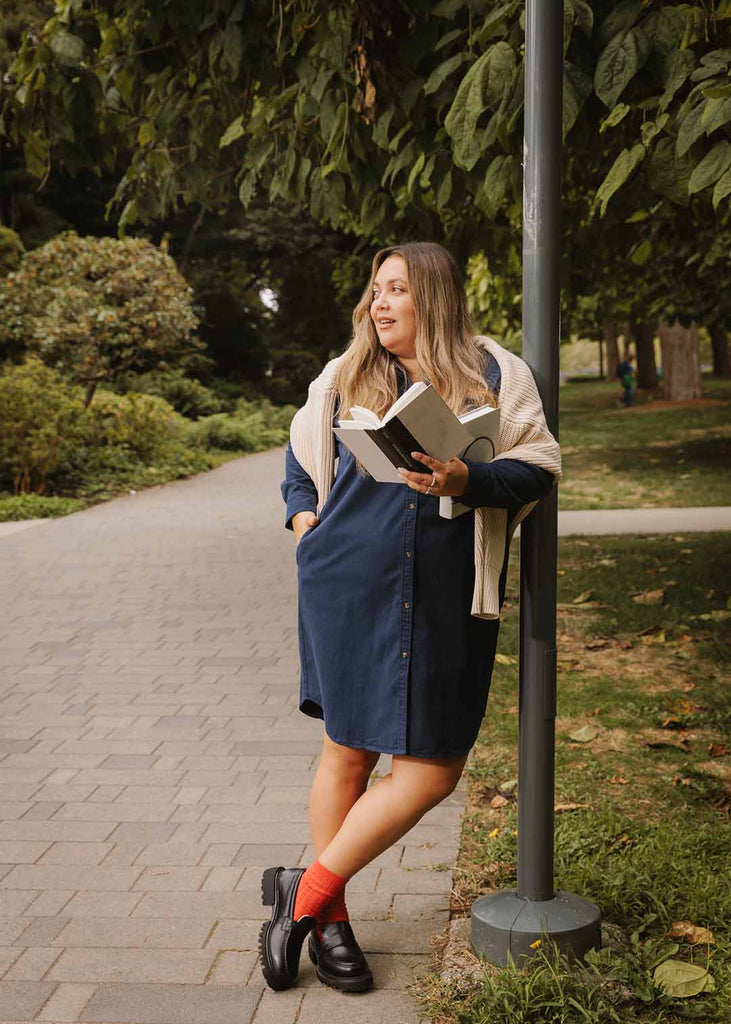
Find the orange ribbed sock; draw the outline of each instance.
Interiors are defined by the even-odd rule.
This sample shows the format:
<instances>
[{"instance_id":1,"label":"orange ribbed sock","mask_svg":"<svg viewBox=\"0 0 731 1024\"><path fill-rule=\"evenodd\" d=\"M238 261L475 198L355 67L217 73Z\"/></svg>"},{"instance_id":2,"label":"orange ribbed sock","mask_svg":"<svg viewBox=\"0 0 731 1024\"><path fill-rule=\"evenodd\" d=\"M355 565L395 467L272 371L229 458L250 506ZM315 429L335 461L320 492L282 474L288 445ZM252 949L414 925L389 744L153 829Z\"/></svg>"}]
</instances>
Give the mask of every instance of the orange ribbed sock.
<instances>
[{"instance_id":1,"label":"orange ribbed sock","mask_svg":"<svg viewBox=\"0 0 731 1024\"><path fill-rule=\"evenodd\" d=\"M316 925L318 937L322 939L322 929L324 925L339 921L349 921L349 916L345 901L344 889L334 900L326 905L318 915Z\"/></svg>"},{"instance_id":2,"label":"orange ribbed sock","mask_svg":"<svg viewBox=\"0 0 731 1024\"><path fill-rule=\"evenodd\" d=\"M303 915L308 915L318 918L325 907L342 894L348 879L334 873L315 860L306 870L300 879L295 900L294 919L299 920Z\"/></svg>"}]
</instances>

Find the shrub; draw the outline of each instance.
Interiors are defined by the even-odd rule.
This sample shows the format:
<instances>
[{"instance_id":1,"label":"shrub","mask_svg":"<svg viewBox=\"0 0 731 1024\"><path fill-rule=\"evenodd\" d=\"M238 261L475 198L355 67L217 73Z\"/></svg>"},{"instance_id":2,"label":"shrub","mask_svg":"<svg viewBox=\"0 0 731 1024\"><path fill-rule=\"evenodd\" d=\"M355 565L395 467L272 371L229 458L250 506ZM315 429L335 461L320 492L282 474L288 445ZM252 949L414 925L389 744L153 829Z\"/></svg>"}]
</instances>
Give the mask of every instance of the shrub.
<instances>
[{"instance_id":1,"label":"shrub","mask_svg":"<svg viewBox=\"0 0 731 1024\"><path fill-rule=\"evenodd\" d=\"M213 392L198 380L186 376L181 369L166 371L155 371L137 376L130 375L124 382L121 389L159 396L169 403L176 411L187 417L192 418L214 414L220 411L221 403Z\"/></svg>"},{"instance_id":2,"label":"shrub","mask_svg":"<svg viewBox=\"0 0 731 1024\"><path fill-rule=\"evenodd\" d=\"M93 447L120 446L133 452L143 459L150 459L163 453L170 443L181 435L183 420L165 400L154 395L130 393L121 395L106 391L100 391L94 403L87 411L86 442Z\"/></svg>"},{"instance_id":3,"label":"shrub","mask_svg":"<svg viewBox=\"0 0 731 1024\"><path fill-rule=\"evenodd\" d=\"M202 346L192 335L198 323L191 304L192 292L167 252L142 238L83 238L68 230L24 256L18 269L0 280L0 351L23 345L38 353L43 361L71 375L74 381L86 384L88 405L98 384L128 370L143 372L159 367L167 355L183 353Z\"/></svg>"},{"instance_id":4,"label":"shrub","mask_svg":"<svg viewBox=\"0 0 731 1024\"><path fill-rule=\"evenodd\" d=\"M86 507L85 501L73 498L45 496L31 493L8 497L0 497L0 522L60 517L80 510Z\"/></svg>"},{"instance_id":5,"label":"shrub","mask_svg":"<svg viewBox=\"0 0 731 1024\"><path fill-rule=\"evenodd\" d=\"M30 358L24 364L6 367L0 377L0 465L10 476L15 494L33 491L43 494L48 476L60 463L66 450L82 435L84 426L84 409L77 392L68 385L56 371L46 366L37 358Z\"/></svg>"},{"instance_id":6,"label":"shrub","mask_svg":"<svg viewBox=\"0 0 731 1024\"><path fill-rule=\"evenodd\" d=\"M14 230L0 225L0 277L3 277L17 268L25 251L22 241Z\"/></svg>"},{"instance_id":7,"label":"shrub","mask_svg":"<svg viewBox=\"0 0 731 1024\"><path fill-rule=\"evenodd\" d=\"M219 414L201 419L189 429L188 442L204 448L215 448L247 452L261 451L286 442L289 434L289 424L295 410L293 406L277 407L267 400L251 402L241 398L233 415Z\"/></svg>"}]
</instances>

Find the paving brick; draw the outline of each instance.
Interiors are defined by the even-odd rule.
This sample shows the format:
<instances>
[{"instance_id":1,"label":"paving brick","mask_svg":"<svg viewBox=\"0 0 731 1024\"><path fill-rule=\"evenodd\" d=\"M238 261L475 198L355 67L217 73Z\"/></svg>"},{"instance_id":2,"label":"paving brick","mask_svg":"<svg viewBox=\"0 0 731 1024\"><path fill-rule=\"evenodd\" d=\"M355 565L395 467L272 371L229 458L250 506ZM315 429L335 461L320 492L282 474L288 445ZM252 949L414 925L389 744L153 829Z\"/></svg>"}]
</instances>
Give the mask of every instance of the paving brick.
<instances>
[{"instance_id":1,"label":"paving brick","mask_svg":"<svg viewBox=\"0 0 731 1024\"><path fill-rule=\"evenodd\" d=\"M0 822L0 839L12 839L18 841L60 842L69 841L97 842L102 841L112 832L113 826L107 823L83 822L74 824L59 820L47 821L32 821L23 820Z\"/></svg>"},{"instance_id":2,"label":"paving brick","mask_svg":"<svg viewBox=\"0 0 731 1024\"><path fill-rule=\"evenodd\" d=\"M214 920L183 918L159 920L120 918L94 918L84 917L70 920L54 940L54 946L67 947L193 949L202 949L215 924Z\"/></svg>"},{"instance_id":3,"label":"paving brick","mask_svg":"<svg viewBox=\"0 0 731 1024\"><path fill-rule=\"evenodd\" d=\"M9 864L35 863L49 847L50 843L15 841L0 841L0 863Z\"/></svg>"},{"instance_id":4,"label":"paving brick","mask_svg":"<svg viewBox=\"0 0 731 1024\"><path fill-rule=\"evenodd\" d=\"M35 898L37 894L35 892L3 890L0 890L0 919L14 917L22 915Z\"/></svg>"},{"instance_id":5,"label":"paving brick","mask_svg":"<svg viewBox=\"0 0 731 1024\"><path fill-rule=\"evenodd\" d=\"M0 979L4 975L13 964L24 954L25 950L21 947L4 946L0 948Z\"/></svg>"},{"instance_id":6,"label":"paving brick","mask_svg":"<svg viewBox=\"0 0 731 1024\"><path fill-rule=\"evenodd\" d=\"M253 974L259 970L258 953L233 950L224 950L217 955L206 981L207 985L236 985L249 984ZM257 977L257 983L261 983L260 972Z\"/></svg>"},{"instance_id":7,"label":"paving brick","mask_svg":"<svg viewBox=\"0 0 731 1024\"><path fill-rule=\"evenodd\" d=\"M261 926L261 921L241 920L220 920L209 940L209 945L216 949L224 949L244 951L258 951L258 938Z\"/></svg>"},{"instance_id":8,"label":"paving brick","mask_svg":"<svg viewBox=\"0 0 731 1024\"><path fill-rule=\"evenodd\" d=\"M436 893L441 894L446 889L451 889L451 871L431 871L427 869L414 869L410 871L397 868L383 868L376 884L378 889L396 893L414 893L423 894ZM349 885L360 876L356 875Z\"/></svg>"},{"instance_id":9,"label":"paving brick","mask_svg":"<svg viewBox=\"0 0 731 1024\"><path fill-rule=\"evenodd\" d=\"M49 1022L74 1022L78 1020L81 1013L96 989L95 985L89 984L61 983L56 988L51 997L37 1016L37 1020Z\"/></svg>"},{"instance_id":10,"label":"paving brick","mask_svg":"<svg viewBox=\"0 0 731 1024\"><path fill-rule=\"evenodd\" d=\"M56 917L64 908L74 894L71 890L60 890L58 891L46 891L39 893L33 901L24 912L26 917Z\"/></svg>"},{"instance_id":11,"label":"paving brick","mask_svg":"<svg viewBox=\"0 0 731 1024\"><path fill-rule=\"evenodd\" d=\"M49 980L80 982L147 983L201 985L213 961L213 952L149 949L125 949L117 948L103 949L65 949L48 976Z\"/></svg>"},{"instance_id":12,"label":"paving brick","mask_svg":"<svg viewBox=\"0 0 731 1024\"><path fill-rule=\"evenodd\" d=\"M224 919L222 918L264 920L270 918L270 908L262 907L260 894L251 892L219 893L187 892L184 899L174 901L165 893L152 892L147 894L134 910L132 917L168 918L173 917L204 917L208 919Z\"/></svg>"},{"instance_id":13,"label":"paving brick","mask_svg":"<svg viewBox=\"0 0 731 1024\"><path fill-rule=\"evenodd\" d=\"M175 830L175 826L171 824L148 822L122 823L110 833L108 838L110 842L136 844L162 843L168 841Z\"/></svg>"},{"instance_id":14,"label":"paving brick","mask_svg":"<svg viewBox=\"0 0 731 1024\"><path fill-rule=\"evenodd\" d=\"M297 1020L297 1024L321 1024L325 1021L345 1015L350 1024L419 1024L424 1019L417 1010L415 1002L408 994L388 989L382 990L374 989L356 996L320 986L308 990L304 996Z\"/></svg>"},{"instance_id":15,"label":"paving brick","mask_svg":"<svg viewBox=\"0 0 731 1024\"><path fill-rule=\"evenodd\" d=\"M440 922L446 927L449 916L449 894L445 892L436 894L394 894L393 899L393 919L399 921L419 921L426 920Z\"/></svg>"},{"instance_id":16,"label":"paving brick","mask_svg":"<svg viewBox=\"0 0 731 1024\"><path fill-rule=\"evenodd\" d=\"M77 892L64 907L67 916L72 919L84 917L102 918L111 918L128 917L139 903L142 898L142 892Z\"/></svg>"},{"instance_id":17,"label":"paving brick","mask_svg":"<svg viewBox=\"0 0 731 1024\"><path fill-rule=\"evenodd\" d=\"M4 977L4 981L40 981L60 954L60 950L47 947L26 948L22 956L17 960Z\"/></svg>"},{"instance_id":18,"label":"paving brick","mask_svg":"<svg viewBox=\"0 0 731 1024\"><path fill-rule=\"evenodd\" d=\"M52 993L54 987L53 983L46 981L40 982L3 981L0 984L0 1004L2 1008L3 1018L9 1023L14 1020L19 1022L32 1020Z\"/></svg>"},{"instance_id":19,"label":"paving brick","mask_svg":"<svg viewBox=\"0 0 731 1024\"><path fill-rule=\"evenodd\" d=\"M98 865L113 848L113 843L87 843L59 842L52 845L40 859L39 864Z\"/></svg>"},{"instance_id":20,"label":"paving brick","mask_svg":"<svg viewBox=\"0 0 731 1024\"><path fill-rule=\"evenodd\" d=\"M11 918L0 918L0 946L4 946L11 945L22 933L27 928L29 924L28 920Z\"/></svg>"},{"instance_id":21,"label":"paving brick","mask_svg":"<svg viewBox=\"0 0 731 1024\"><path fill-rule=\"evenodd\" d=\"M194 1024L244 1024L249 1021L262 994L260 986L212 985L123 984L113 985L104 984L99 986L81 1015L80 1020L87 1022L103 1022L107 1024ZM277 1024L287 1024L284 1020Z\"/></svg>"},{"instance_id":22,"label":"paving brick","mask_svg":"<svg viewBox=\"0 0 731 1024\"><path fill-rule=\"evenodd\" d=\"M67 918L56 915L23 919L28 926L17 940L14 944L28 947L35 946L51 946L55 938L67 923Z\"/></svg>"},{"instance_id":23,"label":"paving brick","mask_svg":"<svg viewBox=\"0 0 731 1024\"><path fill-rule=\"evenodd\" d=\"M193 892L201 888L211 869L206 867L152 866L146 868L137 880L134 887L136 890L153 892L162 891Z\"/></svg>"},{"instance_id":24,"label":"paving brick","mask_svg":"<svg viewBox=\"0 0 731 1024\"><path fill-rule=\"evenodd\" d=\"M299 1018L300 1009L305 993L298 987L279 992L275 992L268 989L264 991L253 1018L251 1024L296 1024Z\"/></svg>"},{"instance_id":25,"label":"paving brick","mask_svg":"<svg viewBox=\"0 0 731 1024\"><path fill-rule=\"evenodd\" d=\"M118 867L114 868L58 865L23 865L15 868L0 882L0 886L17 889L77 890L82 889L111 890L126 890L130 888L141 873L141 868L133 867Z\"/></svg>"},{"instance_id":26,"label":"paving brick","mask_svg":"<svg viewBox=\"0 0 731 1024\"><path fill-rule=\"evenodd\" d=\"M179 865L184 866L197 865L208 849L208 844L169 841L165 843L151 843L138 858L136 863L143 865Z\"/></svg>"}]
</instances>

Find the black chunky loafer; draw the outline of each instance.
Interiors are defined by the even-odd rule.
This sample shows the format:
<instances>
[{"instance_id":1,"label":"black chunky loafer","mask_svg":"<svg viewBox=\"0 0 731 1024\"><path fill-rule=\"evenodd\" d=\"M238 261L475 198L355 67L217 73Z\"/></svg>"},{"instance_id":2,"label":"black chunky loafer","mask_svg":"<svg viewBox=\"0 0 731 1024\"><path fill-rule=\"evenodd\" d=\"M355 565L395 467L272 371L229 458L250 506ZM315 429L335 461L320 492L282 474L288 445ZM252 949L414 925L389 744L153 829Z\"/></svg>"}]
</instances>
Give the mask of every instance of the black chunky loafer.
<instances>
[{"instance_id":1,"label":"black chunky loafer","mask_svg":"<svg viewBox=\"0 0 731 1024\"><path fill-rule=\"evenodd\" d=\"M291 987L297 979L301 949L305 938L315 924L315 917L306 915L296 922L293 917L296 893L304 868L284 868L280 866L265 869L262 879L262 904L273 907L270 921L264 922L260 930L259 943L259 954L263 974L268 986L275 990L281 990Z\"/></svg>"},{"instance_id":2,"label":"black chunky loafer","mask_svg":"<svg viewBox=\"0 0 731 1024\"><path fill-rule=\"evenodd\" d=\"M315 928L310 934L308 945L309 956L316 968L317 975L321 982L333 988L348 992L363 992L373 987L373 977L365 957L355 937L349 921L337 921L322 926L323 937L320 941Z\"/></svg>"}]
</instances>

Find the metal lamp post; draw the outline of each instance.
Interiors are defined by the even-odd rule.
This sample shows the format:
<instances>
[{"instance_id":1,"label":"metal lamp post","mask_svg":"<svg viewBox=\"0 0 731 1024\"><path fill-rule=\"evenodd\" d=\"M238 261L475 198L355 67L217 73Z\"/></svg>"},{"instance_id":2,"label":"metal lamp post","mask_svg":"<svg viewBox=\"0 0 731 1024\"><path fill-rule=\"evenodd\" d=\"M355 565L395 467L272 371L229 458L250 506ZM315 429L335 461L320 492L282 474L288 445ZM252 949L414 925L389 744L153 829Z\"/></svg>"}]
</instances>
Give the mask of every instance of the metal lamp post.
<instances>
[{"instance_id":1,"label":"metal lamp post","mask_svg":"<svg viewBox=\"0 0 731 1024\"><path fill-rule=\"evenodd\" d=\"M471 939L474 950L496 965L535 953L537 940L550 937L561 948L578 956L601 945L599 909L587 899L553 889L554 755L556 693L556 617L557 497L555 488L549 497L540 502L521 527L518 860L517 889L478 898L471 907ZM532 369L551 431L558 437L558 386L560 318L559 296L562 117L563 33L563 0L526 0L526 52L523 223L523 357Z\"/></svg>"}]
</instances>

